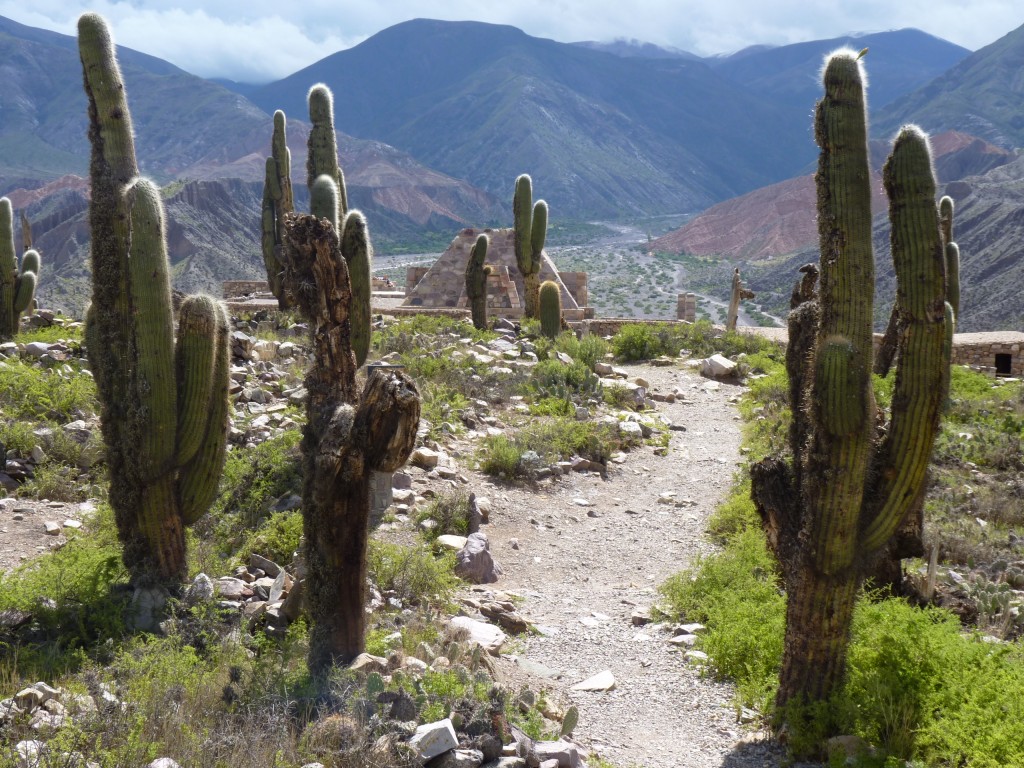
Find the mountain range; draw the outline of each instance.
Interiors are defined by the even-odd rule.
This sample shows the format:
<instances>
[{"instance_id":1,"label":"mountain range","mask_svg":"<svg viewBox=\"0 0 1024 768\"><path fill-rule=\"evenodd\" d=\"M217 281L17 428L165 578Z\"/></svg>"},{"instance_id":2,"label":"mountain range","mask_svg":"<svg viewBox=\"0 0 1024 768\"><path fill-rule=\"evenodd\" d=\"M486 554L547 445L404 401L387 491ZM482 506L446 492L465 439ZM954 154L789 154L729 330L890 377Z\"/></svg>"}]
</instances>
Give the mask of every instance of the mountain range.
<instances>
[{"instance_id":1,"label":"mountain range","mask_svg":"<svg viewBox=\"0 0 1024 768\"><path fill-rule=\"evenodd\" d=\"M948 181L984 171L1007 159L1005 148L1022 144L1005 101L1020 98L1021 29L975 54L914 29L776 47L757 46L730 56L706 59L633 41L568 44L535 38L507 25L417 20L396 25L281 80L258 87L199 79L162 60L119 48L137 135L142 170L166 185L174 271L180 286L212 288L221 278L259 276L258 208L273 109L287 111L294 168L304 164L305 94L312 83L325 82L335 90L340 151L353 202L367 211L378 245L412 240L430 231L442 238L467 225L509 223L511 182L522 171L533 175L535 195L548 199L554 217L566 221L692 212L808 172L815 156L808 114L819 89L816 80L822 54L840 45L868 48L874 123L884 133L901 120L913 118L933 129L928 93L938 88L947 100L941 127L972 135L958 140L966 146L944 159ZM23 198L55 277L83 277L88 246L83 212L88 189L81 180L88 158L80 68L75 39L0 19L0 67L6 86L0 93L0 192ZM82 289L51 286L43 280L42 297L80 305ZM987 76L983 104L972 113L953 109Z\"/></svg>"}]
</instances>

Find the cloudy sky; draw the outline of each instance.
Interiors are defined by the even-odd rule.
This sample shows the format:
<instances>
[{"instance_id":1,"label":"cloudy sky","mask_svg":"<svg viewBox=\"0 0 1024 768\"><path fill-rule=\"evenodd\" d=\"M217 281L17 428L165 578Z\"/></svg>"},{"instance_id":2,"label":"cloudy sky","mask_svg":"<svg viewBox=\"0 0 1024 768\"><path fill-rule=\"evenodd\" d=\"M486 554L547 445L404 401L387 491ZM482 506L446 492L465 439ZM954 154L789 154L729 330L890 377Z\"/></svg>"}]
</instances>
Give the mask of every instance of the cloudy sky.
<instances>
[{"instance_id":1,"label":"cloudy sky","mask_svg":"<svg viewBox=\"0 0 1024 768\"><path fill-rule=\"evenodd\" d=\"M837 0L699 0L443 0L362 0L301 0L295 3L265 0L184 0L174 3L145 0L100 0L88 6L74 0L0 0L0 14L21 23L74 35L76 17L84 10L100 11L111 23L118 43L164 58L191 72L206 77L226 77L245 82L262 82L283 77L333 52L356 44L383 28L411 18L466 19L514 25L532 35L561 41L637 39L687 50L702 55L731 52L756 43L782 44L913 26L976 51L1024 23L1020 0L860 0L854 3Z\"/></svg>"}]
</instances>

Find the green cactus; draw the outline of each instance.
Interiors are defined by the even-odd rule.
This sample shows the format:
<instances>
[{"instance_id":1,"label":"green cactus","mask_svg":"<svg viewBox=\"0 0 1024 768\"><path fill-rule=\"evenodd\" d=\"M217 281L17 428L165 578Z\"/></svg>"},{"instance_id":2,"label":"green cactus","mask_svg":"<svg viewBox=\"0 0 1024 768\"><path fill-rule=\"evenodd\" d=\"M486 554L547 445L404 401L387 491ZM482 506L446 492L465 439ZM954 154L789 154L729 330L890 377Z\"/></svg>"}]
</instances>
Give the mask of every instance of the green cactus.
<instances>
[{"instance_id":1,"label":"green cactus","mask_svg":"<svg viewBox=\"0 0 1024 768\"><path fill-rule=\"evenodd\" d=\"M821 151L817 176L820 247L820 296L803 302L791 313L787 357L793 420L790 431L791 463L778 456L765 459L752 468L753 494L771 548L777 556L788 596L785 647L777 701L779 716L798 729L802 720L792 707L826 701L842 682L854 600L873 557L884 548L921 498L927 466L938 424L943 380L948 377L950 312L945 300L945 267L935 197L935 185L927 137L913 125L901 130L884 171L892 225L892 253L898 281L898 301L907 330L901 337L892 416L884 433L879 431L871 384L874 259L871 242L870 179L861 66L852 50L831 55L824 70L825 94L816 111L815 132Z\"/></svg>"},{"instance_id":2,"label":"green cactus","mask_svg":"<svg viewBox=\"0 0 1024 768\"><path fill-rule=\"evenodd\" d=\"M955 321L959 322L960 310L960 289L959 276L960 256L958 244L953 240L954 200L948 196L943 196L939 204L939 214L946 265L947 293L947 300L951 307L954 315Z\"/></svg>"},{"instance_id":3,"label":"green cactus","mask_svg":"<svg viewBox=\"0 0 1024 768\"><path fill-rule=\"evenodd\" d=\"M466 292L471 311L473 325L478 329L483 330L487 329L487 278L490 273L490 268L485 263L489 243L489 239L486 234L480 234L477 239L471 251L467 264L465 275Z\"/></svg>"},{"instance_id":4,"label":"green cactus","mask_svg":"<svg viewBox=\"0 0 1024 768\"><path fill-rule=\"evenodd\" d=\"M561 331L561 318L562 310L560 289L557 283L549 280L542 283L539 289L539 316L542 334L551 339L556 338Z\"/></svg>"},{"instance_id":5,"label":"green cactus","mask_svg":"<svg viewBox=\"0 0 1024 768\"><path fill-rule=\"evenodd\" d=\"M293 303L283 288L281 255L284 216L294 210L294 200L291 179L291 158L286 139L286 118L284 112L277 110L274 115L274 125L271 156L266 159L265 180L262 204L262 251L270 289L277 300L280 310L288 309Z\"/></svg>"},{"instance_id":6,"label":"green cactus","mask_svg":"<svg viewBox=\"0 0 1024 768\"><path fill-rule=\"evenodd\" d=\"M524 279L524 317L538 319L539 307L539 298L540 272L547 229L548 209L546 202L542 200L533 205L532 198L532 181L530 175L522 174L516 179L513 204L514 224L514 247L518 267Z\"/></svg>"},{"instance_id":7,"label":"green cactus","mask_svg":"<svg viewBox=\"0 0 1024 768\"><path fill-rule=\"evenodd\" d=\"M22 257L21 269L19 269L15 252L12 204L8 198L4 197L0 199L0 340L9 340L18 333L21 315L30 308L35 292L40 266L40 257L36 250L27 250Z\"/></svg>"},{"instance_id":8,"label":"green cactus","mask_svg":"<svg viewBox=\"0 0 1024 768\"><path fill-rule=\"evenodd\" d=\"M308 93L308 101L311 129L308 139L307 170L307 185L311 192L315 180L324 173L333 179L338 191L338 208L337 221L342 221L348 209L347 192L343 173L339 164L337 142L334 125L333 94L325 84L315 84Z\"/></svg>"},{"instance_id":9,"label":"green cactus","mask_svg":"<svg viewBox=\"0 0 1024 768\"><path fill-rule=\"evenodd\" d=\"M184 527L207 510L215 494L224 458L228 420L228 318L222 304L206 296L190 296L182 303L176 344L163 211L159 189L151 182L138 176L128 107L111 37L102 16L89 13L79 18L79 46L88 101L92 149L90 218L93 295L86 321L87 350L102 405L102 427L110 473L110 498L124 549L123 557L136 583L177 582L186 575Z\"/></svg>"}]
</instances>

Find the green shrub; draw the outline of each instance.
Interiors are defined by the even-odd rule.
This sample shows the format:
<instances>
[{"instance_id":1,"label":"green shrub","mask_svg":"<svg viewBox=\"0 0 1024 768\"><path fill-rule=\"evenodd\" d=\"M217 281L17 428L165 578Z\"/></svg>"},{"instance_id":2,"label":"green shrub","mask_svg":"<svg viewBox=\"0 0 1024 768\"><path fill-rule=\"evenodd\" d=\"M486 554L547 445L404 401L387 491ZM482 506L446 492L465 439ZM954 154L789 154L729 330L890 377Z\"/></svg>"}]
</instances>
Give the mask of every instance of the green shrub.
<instances>
[{"instance_id":1,"label":"green shrub","mask_svg":"<svg viewBox=\"0 0 1024 768\"><path fill-rule=\"evenodd\" d=\"M651 359L667 353L661 339L653 326L644 324L625 324L613 338L611 343L614 354L619 359L625 361L633 361Z\"/></svg>"},{"instance_id":2,"label":"green shrub","mask_svg":"<svg viewBox=\"0 0 1024 768\"><path fill-rule=\"evenodd\" d=\"M446 601L458 582L453 573L455 558L454 553L444 553L436 557L427 544L408 546L374 539L370 541L368 552L368 572L372 581L383 591L393 591L405 604L420 605Z\"/></svg>"},{"instance_id":3,"label":"green shrub","mask_svg":"<svg viewBox=\"0 0 1024 768\"><path fill-rule=\"evenodd\" d=\"M302 514L300 510L273 513L256 528L246 535L236 554L238 560L246 565L250 554L257 553L283 566L291 562L294 551L298 549L303 532Z\"/></svg>"},{"instance_id":4,"label":"green shrub","mask_svg":"<svg viewBox=\"0 0 1024 768\"><path fill-rule=\"evenodd\" d=\"M291 430L251 448L235 448L227 454L218 497L211 510L213 518L224 522L224 537L238 545L240 528L253 527L268 513L271 502L289 492L299 492L301 485L301 460L298 448L301 437L299 430Z\"/></svg>"},{"instance_id":5,"label":"green shrub","mask_svg":"<svg viewBox=\"0 0 1024 768\"><path fill-rule=\"evenodd\" d=\"M735 535L722 552L699 560L692 568L671 577L659 588L672 612L680 617L705 624L707 628L700 645L709 655L716 671L721 677L735 680L738 697L743 704L767 711L774 696L782 653L785 601L779 589L774 563L766 547L763 535L758 528L748 528Z\"/></svg>"},{"instance_id":6,"label":"green shrub","mask_svg":"<svg viewBox=\"0 0 1024 768\"><path fill-rule=\"evenodd\" d=\"M88 522L88 530L78 534L67 532L68 541L63 547L30 561L8 573L0 574L0 610L17 609L32 613L50 647L43 645L37 650L26 648L21 650L18 674L48 680L59 672L81 664L82 656L75 651L90 649L95 643L124 635L124 599L118 588L127 583L128 574L123 565L112 510L102 503Z\"/></svg>"},{"instance_id":7,"label":"green shrub","mask_svg":"<svg viewBox=\"0 0 1024 768\"><path fill-rule=\"evenodd\" d=\"M18 360L0 361L0 399L3 414L10 418L26 420L31 419L45 419L63 424L78 418L77 413L98 413L98 403L95 386L91 376L83 372L78 364L69 364L72 373L62 373L59 369L38 367Z\"/></svg>"},{"instance_id":8,"label":"green shrub","mask_svg":"<svg viewBox=\"0 0 1024 768\"><path fill-rule=\"evenodd\" d=\"M485 474L511 481L524 474L524 469L521 464L521 460L524 449L504 435L495 435L484 438L479 452L480 460L480 469Z\"/></svg>"},{"instance_id":9,"label":"green shrub","mask_svg":"<svg viewBox=\"0 0 1024 768\"><path fill-rule=\"evenodd\" d=\"M457 413L470 405L469 401L461 392L446 384L427 381L420 387L422 399L421 414L422 418L431 424L427 435L434 440L442 439L444 433L443 424L448 423L456 434L464 431L463 424Z\"/></svg>"},{"instance_id":10,"label":"green shrub","mask_svg":"<svg viewBox=\"0 0 1024 768\"><path fill-rule=\"evenodd\" d=\"M599 336L588 334L578 339L573 331L567 331L560 334L555 341L554 349L569 355L576 362L583 363L588 369L593 370L597 362L602 361L611 348L609 343Z\"/></svg>"}]
</instances>

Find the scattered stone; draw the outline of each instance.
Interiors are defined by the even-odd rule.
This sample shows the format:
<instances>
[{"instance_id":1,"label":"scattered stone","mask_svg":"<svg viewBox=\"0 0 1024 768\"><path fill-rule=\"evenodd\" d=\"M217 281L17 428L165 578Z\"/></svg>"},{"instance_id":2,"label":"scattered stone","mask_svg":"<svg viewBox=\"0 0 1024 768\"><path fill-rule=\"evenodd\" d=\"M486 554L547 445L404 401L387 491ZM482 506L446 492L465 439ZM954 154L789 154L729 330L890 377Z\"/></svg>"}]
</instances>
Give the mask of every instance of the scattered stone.
<instances>
[{"instance_id":1,"label":"scattered stone","mask_svg":"<svg viewBox=\"0 0 1024 768\"><path fill-rule=\"evenodd\" d=\"M455 749L440 756L430 764L430 768L478 768L483 762L484 756L481 751L474 749Z\"/></svg>"},{"instance_id":2,"label":"scattered stone","mask_svg":"<svg viewBox=\"0 0 1024 768\"><path fill-rule=\"evenodd\" d=\"M457 552L465 547L468 541L468 537L450 534L445 534L437 537L436 544L446 549L449 549Z\"/></svg>"},{"instance_id":3,"label":"scattered stone","mask_svg":"<svg viewBox=\"0 0 1024 768\"><path fill-rule=\"evenodd\" d=\"M555 761L556 768L581 768L582 764L576 745L562 740L551 742L535 742L536 752L542 766L549 761Z\"/></svg>"},{"instance_id":4,"label":"scattered stone","mask_svg":"<svg viewBox=\"0 0 1024 768\"><path fill-rule=\"evenodd\" d=\"M160 757L148 764L146 768L180 768L180 766L174 759L167 757Z\"/></svg>"},{"instance_id":5,"label":"scattered stone","mask_svg":"<svg viewBox=\"0 0 1024 768\"><path fill-rule=\"evenodd\" d=\"M353 671L369 673L374 672L385 674L389 672L387 659L366 653L362 653L356 657L348 668Z\"/></svg>"},{"instance_id":6,"label":"scattered stone","mask_svg":"<svg viewBox=\"0 0 1024 768\"><path fill-rule=\"evenodd\" d=\"M572 690L581 691L607 691L613 689L616 683L613 675L610 670L606 670L572 686Z\"/></svg>"},{"instance_id":7,"label":"scattered stone","mask_svg":"<svg viewBox=\"0 0 1024 768\"><path fill-rule=\"evenodd\" d=\"M415 449L410 457L410 462L415 465L428 469L434 469L438 464L440 455L438 452L425 447Z\"/></svg>"},{"instance_id":8,"label":"scattered stone","mask_svg":"<svg viewBox=\"0 0 1024 768\"><path fill-rule=\"evenodd\" d=\"M449 623L452 627L469 631L469 641L480 646L491 655L497 656L507 637L503 631L494 625L463 616L456 616L451 619Z\"/></svg>"},{"instance_id":9,"label":"scattered stone","mask_svg":"<svg viewBox=\"0 0 1024 768\"><path fill-rule=\"evenodd\" d=\"M269 578L276 578L282 569L274 562L256 553L251 553L249 560L249 569L261 569Z\"/></svg>"},{"instance_id":10,"label":"scattered stone","mask_svg":"<svg viewBox=\"0 0 1024 768\"><path fill-rule=\"evenodd\" d=\"M467 581L477 584L492 583L496 582L503 571L501 567L493 558L489 550L489 544L485 534L478 532L470 535L465 546L457 554L456 559L455 574Z\"/></svg>"},{"instance_id":11,"label":"scattered stone","mask_svg":"<svg viewBox=\"0 0 1024 768\"><path fill-rule=\"evenodd\" d=\"M692 647L697 642L698 638L695 634L682 634L672 637L669 641L669 643L677 646L683 646Z\"/></svg>"},{"instance_id":12,"label":"scattered stone","mask_svg":"<svg viewBox=\"0 0 1024 768\"><path fill-rule=\"evenodd\" d=\"M417 751L421 759L425 761L454 749L459 745L452 723L448 717L443 720L419 726L409 742Z\"/></svg>"},{"instance_id":13,"label":"scattered stone","mask_svg":"<svg viewBox=\"0 0 1024 768\"><path fill-rule=\"evenodd\" d=\"M221 598L225 600L243 600L253 595L253 589L247 584L238 578L230 577L221 577L215 582L216 589Z\"/></svg>"},{"instance_id":14,"label":"scattered stone","mask_svg":"<svg viewBox=\"0 0 1024 768\"><path fill-rule=\"evenodd\" d=\"M215 588L213 583L209 576L204 573L200 573L195 578L186 591L185 598L187 604L194 605L214 599Z\"/></svg>"},{"instance_id":15,"label":"scattered stone","mask_svg":"<svg viewBox=\"0 0 1024 768\"><path fill-rule=\"evenodd\" d=\"M45 521L44 526L45 534L53 536L58 536L62 533L62 528L61 524L55 521Z\"/></svg>"}]
</instances>

